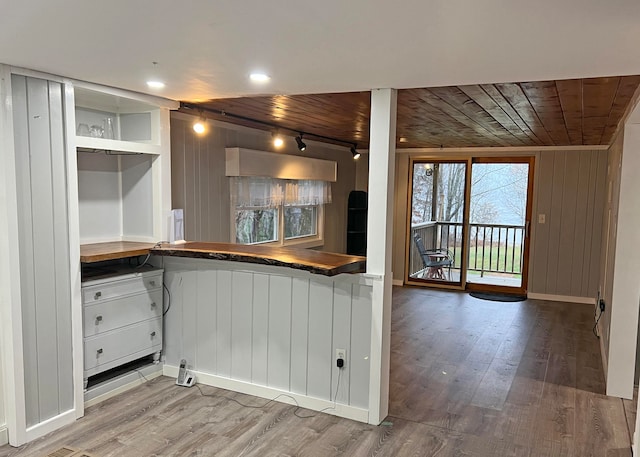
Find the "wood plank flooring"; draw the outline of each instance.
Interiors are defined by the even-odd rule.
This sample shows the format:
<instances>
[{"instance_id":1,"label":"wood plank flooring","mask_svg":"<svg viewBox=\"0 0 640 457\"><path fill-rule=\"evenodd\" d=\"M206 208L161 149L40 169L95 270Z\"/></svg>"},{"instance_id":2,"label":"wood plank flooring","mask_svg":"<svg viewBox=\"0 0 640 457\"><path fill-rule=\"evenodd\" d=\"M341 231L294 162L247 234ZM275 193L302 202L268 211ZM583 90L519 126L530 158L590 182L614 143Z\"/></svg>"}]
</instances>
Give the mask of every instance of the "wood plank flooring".
<instances>
[{"instance_id":1,"label":"wood plank flooring","mask_svg":"<svg viewBox=\"0 0 640 457\"><path fill-rule=\"evenodd\" d=\"M265 400L201 385L205 397L196 389L177 388L171 379L162 377L86 410L86 416L70 426L20 448L0 447L0 456L42 457L64 445L83 450L97 457L186 456L409 456L626 457L631 456L628 423L636 420L628 402L626 412L621 399L606 397L597 339L592 336L592 308L586 305L531 301L516 303L501 303L477 300L465 294L414 288L394 288L394 305L392 321L392 342L390 412L387 424L377 427L272 402L259 409L240 406L229 398L257 406L265 405ZM313 416L303 419L294 414Z\"/></svg>"}]
</instances>

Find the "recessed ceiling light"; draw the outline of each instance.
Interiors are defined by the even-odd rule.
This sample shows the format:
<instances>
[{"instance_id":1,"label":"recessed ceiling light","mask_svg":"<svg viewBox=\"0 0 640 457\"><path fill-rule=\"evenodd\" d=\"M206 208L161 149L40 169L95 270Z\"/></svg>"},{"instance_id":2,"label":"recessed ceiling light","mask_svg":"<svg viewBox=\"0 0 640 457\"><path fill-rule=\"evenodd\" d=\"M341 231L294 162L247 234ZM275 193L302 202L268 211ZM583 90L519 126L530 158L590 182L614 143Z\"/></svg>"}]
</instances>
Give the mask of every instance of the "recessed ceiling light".
<instances>
[{"instance_id":1,"label":"recessed ceiling light","mask_svg":"<svg viewBox=\"0 0 640 457\"><path fill-rule=\"evenodd\" d=\"M400 137L399 140L400 143L404 143L408 141L406 137Z\"/></svg>"},{"instance_id":2,"label":"recessed ceiling light","mask_svg":"<svg viewBox=\"0 0 640 457\"><path fill-rule=\"evenodd\" d=\"M251 73L249 77L251 81L259 83L263 83L268 82L271 78L267 74L263 73Z\"/></svg>"},{"instance_id":3,"label":"recessed ceiling light","mask_svg":"<svg viewBox=\"0 0 640 457\"><path fill-rule=\"evenodd\" d=\"M149 88L156 89L161 89L165 87L165 83L158 81L147 81L147 84Z\"/></svg>"},{"instance_id":4,"label":"recessed ceiling light","mask_svg":"<svg viewBox=\"0 0 640 457\"><path fill-rule=\"evenodd\" d=\"M284 142L283 138L279 135L276 135L273 140L274 147L279 148L283 146Z\"/></svg>"}]
</instances>

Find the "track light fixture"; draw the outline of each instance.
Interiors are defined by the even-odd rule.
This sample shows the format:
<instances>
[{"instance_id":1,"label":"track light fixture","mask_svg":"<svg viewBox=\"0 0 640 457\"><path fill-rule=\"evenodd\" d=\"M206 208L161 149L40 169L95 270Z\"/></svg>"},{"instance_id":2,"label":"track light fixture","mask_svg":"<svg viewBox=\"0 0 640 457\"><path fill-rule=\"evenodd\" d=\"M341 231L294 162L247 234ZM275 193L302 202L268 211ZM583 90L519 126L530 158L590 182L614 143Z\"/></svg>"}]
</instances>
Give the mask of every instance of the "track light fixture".
<instances>
[{"instance_id":1,"label":"track light fixture","mask_svg":"<svg viewBox=\"0 0 640 457\"><path fill-rule=\"evenodd\" d=\"M206 119L202 111L200 116L193 125L193 130L199 135L201 135L205 133L206 129Z\"/></svg>"},{"instance_id":2,"label":"track light fixture","mask_svg":"<svg viewBox=\"0 0 640 457\"><path fill-rule=\"evenodd\" d=\"M299 136L296 136L295 139L297 146L300 151L305 151L307 146L303 141L302 139L303 133L300 133Z\"/></svg>"},{"instance_id":3,"label":"track light fixture","mask_svg":"<svg viewBox=\"0 0 640 457\"><path fill-rule=\"evenodd\" d=\"M350 149L351 152L354 160L360 159L359 158L361 154L356 150L357 144L354 144Z\"/></svg>"},{"instance_id":4,"label":"track light fixture","mask_svg":"<svg viewBox=\"0 0 640 457\"><path fill-rule=\"evenodd\" d=\"M307 146L303 140L303 136L306 135L315 139L325 140L329 143L344 145L351 145L350 150L355 161L359 158L360 154L357 150L357 143L351 143L350 141L309 132L303 132L272 123L228 112L225 110L215 109L188 103L181 102L181 110L196 111L200 114L198 121L194 125L194 130L200 134L205 133L206 129L206 120L204 113L211 113L218 116L226 118L225 122L232 122L231 119L242 121L249 122L253 125L258 125L262 126L264 130L272 132L273 144L275 148L280 148L285 144L282 135L278 132L283 131L288 134L299 134L295 138L297 146L300 151L305 151Z\"/></svg>"},{"instance_id":5,"label":"track light fixture","mask_svg":"<svg viewBox=\"0 0 640 457\"><path fill-rule=\"evenodd\" d=\"M274 147L279 148L283 146L284 142L284 141L282 137L279 133L275 133L271 135L273 136L273 143Z\"/></svg>"}]
</instances>

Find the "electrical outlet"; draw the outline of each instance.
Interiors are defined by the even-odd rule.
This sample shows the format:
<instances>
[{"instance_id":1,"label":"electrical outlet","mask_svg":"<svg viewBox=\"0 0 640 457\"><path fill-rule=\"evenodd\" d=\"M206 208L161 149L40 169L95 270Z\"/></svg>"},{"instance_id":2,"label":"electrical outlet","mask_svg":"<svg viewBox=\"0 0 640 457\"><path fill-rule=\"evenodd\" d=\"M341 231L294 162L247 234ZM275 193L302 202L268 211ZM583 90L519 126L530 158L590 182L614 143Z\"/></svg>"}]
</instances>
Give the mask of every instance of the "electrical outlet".
<instances>
[{"instance_id":1,"label":"electrical outlet","mask_svg":"<svg viewBox=\"0 0 640 457\"><path fill-rule=\"evenodd\" d=\"M336 362L339 368L345 367L343 366L346 365L346 350L344 349L336 349ZM342 360L342 366L340 366L340 360Z\"/></svg>"}]
</instances>

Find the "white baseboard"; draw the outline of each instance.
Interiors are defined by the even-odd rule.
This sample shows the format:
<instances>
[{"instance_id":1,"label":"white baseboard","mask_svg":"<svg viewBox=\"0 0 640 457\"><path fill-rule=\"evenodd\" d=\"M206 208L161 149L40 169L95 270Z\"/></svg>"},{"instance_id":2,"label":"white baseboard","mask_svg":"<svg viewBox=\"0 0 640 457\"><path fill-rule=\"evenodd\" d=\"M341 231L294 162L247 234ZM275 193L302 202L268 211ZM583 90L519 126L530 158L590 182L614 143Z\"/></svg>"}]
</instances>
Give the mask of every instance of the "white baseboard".
<instances>
[{"instance_id":1,"label":"white baseboard","mask_svg":"<svg viewBox=\"0 0 640 457\"><path fill-rule=\"evenodd\" d=\"M6 427L7 426L3 426L1 427L0 428L0 446L8 444L8 431Z\"/></svg>"},{"instance_id":2,"label":"white baseboard","mask_svg":"<svg viewBox=\"0 0 640 457\"><path fill-rule=\"evenodd\" d=\"M584 297L566 296L560 295L544 294L528 292L527 294L527 298L532 299L572 303L585 304L595 305L595 298L591 297Z\"/></svg>"},{"instance_id":3,"label":"white baseboard","mask_svg":"<svg viewBox=\"0 0 640 457\"><path fill-rule=\"evenodd\" d=\"M143 367L136 371L124 375L100 385L93 389L91 389L85 393L85 398L84 407L87 408L113 397L158 377L163 375L162 365L157 365L151 365ZM144 377L140 376L140 372Z\"/></svg>"},{"instance_id":4,"label":"white baseboard","mask_svg":"<svg viewBox=\"0 0 640 457\"><path fill-rule=\"evenodd\" d=\"M76 411L74 409L68 411L31 427L26 429L26 442L32 441L71 423L75 422L76 418Z\"/></svg>"},{"instance_id":5,"label":"white baseboard","mask_svg":"<svg viewBox=\"0 0 640 457\"><path fill-rule=\"evenodd\" d=\"M361 422L368 423L369 411L364 409L338 403L334 407L334 403L330 401L311 397L283 390L258 385L197 371L191 371L196 377L196 382L206 385L255 396L267 399L298 406L316 411L321 411L325 413ZM179 368L175 366L170 366L165 364L163 368L163 374L170 377L177 378Z\"/></svg>"},{"instance_id":6,"label":"white baseboard","mask_svg":"<svg viewBox=\"0 0 640 457\"><path fill-rule=\"evenodd\" d=\"M393 279L392 281L392 285L395 286L402 286L404 285L404 281L399 279Z\"/></svg>"}]
</instances>

